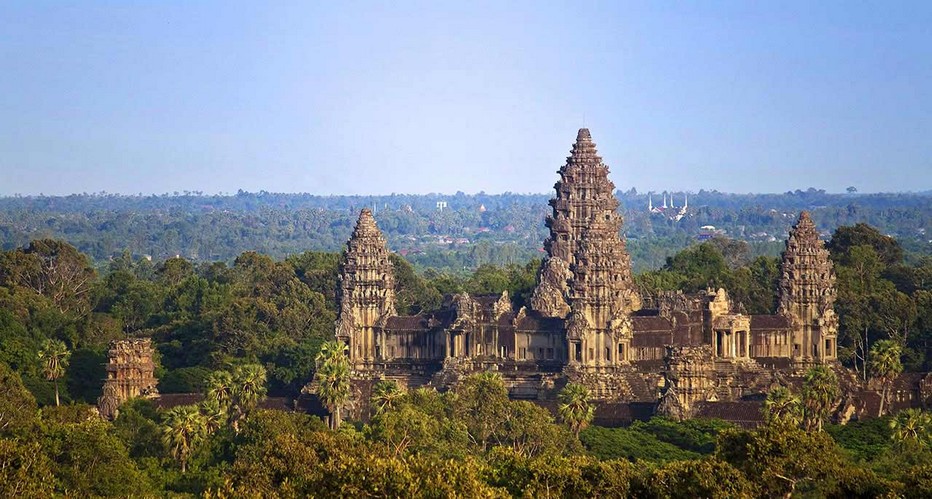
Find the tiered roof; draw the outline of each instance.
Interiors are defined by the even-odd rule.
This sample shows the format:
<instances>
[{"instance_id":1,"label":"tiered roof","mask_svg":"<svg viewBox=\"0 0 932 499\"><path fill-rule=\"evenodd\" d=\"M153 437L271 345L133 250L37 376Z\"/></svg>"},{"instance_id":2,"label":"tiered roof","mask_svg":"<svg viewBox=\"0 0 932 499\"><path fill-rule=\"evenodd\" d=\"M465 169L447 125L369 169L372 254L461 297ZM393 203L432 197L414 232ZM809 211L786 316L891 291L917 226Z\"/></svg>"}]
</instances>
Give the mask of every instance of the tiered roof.
<instances>
[{"instance_id":1,"label":"tiered roof","mask_svg":"<svg viewBox=\"0 0 932 499\"><path fill-rule=\"evenodd\" d=\"M782 275L780 283L780 313L792 315L798 313L798 307L805 305L816 305L821 312L833 307L835 296L835 276L832 263L816 228L808 212L803 211L794 227L790 231L782 261Z\"/></svg>"}]
</instances>

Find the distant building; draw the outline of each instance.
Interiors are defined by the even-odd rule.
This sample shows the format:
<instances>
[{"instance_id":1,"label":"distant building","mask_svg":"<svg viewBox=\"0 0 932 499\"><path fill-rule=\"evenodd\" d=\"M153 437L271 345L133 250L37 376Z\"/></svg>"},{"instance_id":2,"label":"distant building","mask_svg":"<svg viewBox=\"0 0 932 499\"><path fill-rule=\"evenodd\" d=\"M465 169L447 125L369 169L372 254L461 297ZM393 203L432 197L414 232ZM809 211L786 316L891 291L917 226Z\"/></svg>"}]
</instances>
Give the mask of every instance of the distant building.
<instances>
[{"instance_id":1,"label":"distant building","mask_svg":"<svg viewBox=\"0 0 932 499\"><path fill-rule=\"evenodd\" d=\"M685 217L688 211L688 194L684 193L684 202L682 207L677 208L674 203L674 199L672 191L669 195L669 207L668 204L668 195L666 191L663 194L663 205L661 206L655 207L652 202L652 193L649 193L648 212L654 214L660 214L671 220L678 221Z\"/></svg>"}]
</instances>

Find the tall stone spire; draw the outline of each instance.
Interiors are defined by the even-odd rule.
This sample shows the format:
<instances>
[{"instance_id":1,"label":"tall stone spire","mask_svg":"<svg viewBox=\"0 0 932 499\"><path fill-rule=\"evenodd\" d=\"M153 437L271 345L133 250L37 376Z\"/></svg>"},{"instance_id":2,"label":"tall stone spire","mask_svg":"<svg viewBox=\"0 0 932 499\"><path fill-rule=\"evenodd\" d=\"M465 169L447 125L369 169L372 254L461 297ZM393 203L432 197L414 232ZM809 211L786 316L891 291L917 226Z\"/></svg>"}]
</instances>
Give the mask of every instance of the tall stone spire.
<instances>
[{"instance_id":1,"label":"tall stone spire","mask_svg":"<svg viewBox=\"0 0 932 499\"><path fill-rule=\"evenodd\" d=\"M572 335L583 344L572 345L571 357L578 357L580 362L596 361L615 364L618 358L617 334L612 333L611 338L599 336L618 328L627 313L640 308L640 301L631 275L630 262L620 231L623 221L617 210L619 204L614 194L614 185L608 178L609 170L598 154L588 129L582 128L565 164L558 172L561 178L555 185L555 197L549 202L553 210L546 223L551 235L544 244L549 256L542 267L540 282L532 297L531 307L547 316L567 318L571 313Z\"/></svg>"},{"instance_id":2,"label":"tall stone spire","mask_svg":"<svg viewBox=\"0 0 932 499\"><path fill-rule=\"evenodd\" d=\"M336 337L349 345L351 360L356 368L361 368L379 358L381 353L378 345L385 319L396 314L394 307L394 286L393 269L385 240L378 228L370 210L363 208L348 244L340 270L338 295L339 313L336 323Z\"/></svg>"},{"instance_id":3,"label":"tall stone spire","mask_svg":"<svg viewBox=\"0 0 932 499\"><path fill-rule=\"evenodd\" d=\"M837 331L838 321L833 308L836 294L833 266L826 249L808 212L804 210L789 234L782 260L782 274L779 291L779 313L789 318L793 328L791 357L800 361L829 361L837 358Z\"/></svg>"},{"instance_id":4,"label":"tall stone spire","mask_svg":"<svg viewBox=\"0 0 932 499\"><path fill-rule=\"evenodd\" d=\"M554 186L557 195L549 201L553 210L546 222L551 234L544 244L549 256L559 258L572 267L575 262L575 253L578 248L578 242L593 220L597 218L606 222L607 230L619 231L622 223L622 218L617 212L618 202L614 195L614 184L608 180L608 168L602 161L592 140L588 129L582 128L578 133L576 141L565 164L558 172L561 178Z\"/></svg>"}]
</instances>

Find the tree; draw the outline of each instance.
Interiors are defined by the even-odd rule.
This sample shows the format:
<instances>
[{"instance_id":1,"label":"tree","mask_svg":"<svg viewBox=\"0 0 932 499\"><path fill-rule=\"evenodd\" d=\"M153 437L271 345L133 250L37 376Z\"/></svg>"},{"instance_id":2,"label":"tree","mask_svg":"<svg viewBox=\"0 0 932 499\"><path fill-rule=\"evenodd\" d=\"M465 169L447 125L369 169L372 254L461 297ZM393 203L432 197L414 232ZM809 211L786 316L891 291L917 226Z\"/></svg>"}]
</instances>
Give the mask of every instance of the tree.
<instances>
[{"instance_id":1,"label":"tree","mask_svg":"<svg viewBox=\"0 0 932 499\"><path fill-rule=\"evenodd\" d=\"M239 422L255 409L259 402L266 394L266 373L265 368L258 364L246 364L236 368L232 376L233 381L232 398L235 412L233 422L234 431L239 431Z\"/></svg>"},{"instance_id":2,"label":"tree","mask_svg":"<svg viewBox=\"0 0 932 499\"><path fill-rule=\"evenodd\" d=\"M810 431L814 430L821 431L824 422L828 417L833 409L840 394L837 375L830 369L822 364L812 368L806 373L802 393L804 421L806 428Z\"/></svg>"},{"instance_id":3,"label":"tree","mask_svg":"<svg viewBox=\"0 0 932 499\"><path fill-rule=\"evenodd\" d=\"M773 425L784 425L790 427L798 427L802 421L803 411L800 398L795 395L786 387L780 386L770 391L764 403L763 409L764 413L764 418L767 423Z\"/></svg>"},{"instance_id":4,"label":"tree","mask_svg":"<svg viewBox=\"0 0 932 499\"><path fill-rule=\"evenodd\" d=\"M0 437L19 436L26 436L31 435L38 421L36 400L33 395L25 388L19 375L4 363L0 362Z\"/></svg>"},{"instance_id":5,"label":"tree","mask_svg":"<svg viewBox=\"0 0 932 499\"><path fill-rule=\"evenodd\" d=\"M837 472L842 460L840 453L832 438L824 432L809 432L796 428L765 425L751 432L730 430L721 433L715 455L739 469L759 487L758 497L790 497L798 490L805 488L815 488L825 483ZM822 493L813 495L821 498Z\"/></svg>"},{"instance_id":6,"label":"tree","mask_svg":"<svg viewBox=\"0 0 932 499\"><path fill-rule=\"evenodd\" d=\"M330 428L336 430L342 422L341 415L341 409L350 395L350 374L349 363L347 355L348 349L347 345L339 341L331 341L323 344L316 359L317 369L315 373L314 380L317 386L317 394L331 413Z\"/></svg>"},{"instance_id":7,"label":"tree","mask_svg":"<svg viewBox=\"0 0 932 499\"><path fill-rule=\"evenodd\" d=\"M491 443L495 441L501 428L501 423L507 418L509 406L508 392L500 374L488 371L468 376L455 386L450 401L454 418L464 423L471 438L482 451L486 451Z\"/></svg>"},{"instance_id":8,"label":"tree","mask_svg":"<svg viewBox=\"0 0 932 499\"><path fill-rule=\"evenodd\" d=\"M48 339L39 353L39 357L43 364L43 371L46 379L54 382L55 388L55 398L56 406L60 405L58 380L64 376L69 362L70 353L63 341L52 339Z\"/></svg>"},{"instance_id":9,"label":"tree","mask_svg":"<svg viewBox=\"0 0 932 499\"><path fill-rule=\"evenodd\" d=\"M558 410L560 417L570 428L577 437L578 437L581 430L588 426L594 417L594 406L590 403L591 393L588 388L582 385L573 383L569 383L562 389L558 395Z\"/></svg>"},{"instance_id":10,"label":"tree","mask_svg":"<svg viewBox=\"0 0 932 499\"><path fill-rule=\"evenodd\" d=\"M714 458L706 458L701 460L676 461L666 464L652 473L648 482L650 491L654 497L666 498L693 497L714 497L749 498L754 497L754 491L753 484L734 467L728 463Z\"/></svg>"},{"instance_id":11,"label":"tree","mask_svg":"<svg viewBox=\"0 0 932 499\"><path fill-rule=\"evenodd\" d=\"M89 308L87 297L96 274L85 255L66 242L49 239L33 240L28 247L22 250L15 281L19 285L51 299L61 313L75 312L79 314L85 314Z\"/></svg>"},{"instance_id":12,"label":"tree","mask_svg":"<svg viewBox=\"0 0 932 499\"><path fill-rule=\"evenodd\" d=\"M901 361L902 348L900 344L892 340L877 340L871 348L870 364L869 362L871 372L874 377L880 380L882 385L881 400L877 417L884 416L885 404L889 394L889 389L894 379L902 372L903 368Z\"/></svg>"},{"instance_id":13,"label":"tree","mask_svg":"<svg viewBox=\"0 0 932 499\"><path fill-rule=\"evenodd\" d=\"M24 442L14 439L0 439L0 497L53 497L57 480L52 472L53 464L43 452L40 442Z\"/></svg>"},{"instance_id":14,"label":"tree","mask_svg":"<svg viewBox=\"0 0 932 499\"><path fill-rule=\"evenodd\" d=\"M199 409L204 420L205 430L207 434L212 434L223 427L228 418L227 408L219 404L216 399L208 399L203 400L199 405Z\"/></svg>"},{"instance_id":15,"label":"tree","mask_svg":"<svg viewBox=\"0 0 932 499\"><path fill-rule=\"evenodd\" d=\"M903 251L898 242L892 237L883 234L875 228L865 223L859 223L853 226L842 226L837 228L832 237L826 246L830 251L834 261L841 264L848 265L848 254L853 247L865 245L875 250L885 265L891 265L901 262L903 257Z\"/></svg>"},{"instance_id":16,"label":"tree","mask_svg":"<svg viewBox=\"0 0 932 499\"><path fill-rule=\"evenodd\" d=\"M206 399L216 401L220 407L229 409L233 402L234 381L232 375L227 371L215 371L208 377Z\"/></svg>"},{"instance_id":17,"label":"tree","mask_svg":"<svg viewBox=\"0 0 932 499\"><path fill-rule=\"evenodd\" d=\"M894 441L899 447L907 450L925 446L930 443L930 436L932 436L932 418L925 412L920 409L913 408L902 411L890 420L889 425L893 432L892 437Z\"/></svg>"},{"instance_id":18,"label":"tree","mask_svg":"<svg viewBox=\"0 0 932 499\"><path fill-rule=\"evenodd\" d=\"M394 409L398 406L399 402L404 399L404 393L400 388L396 382L388 380L379 380L373 387L371 400L371 404L375 407L376 415L379 415L386 411Z\"/></svg>"},{"instance_id":19,"label":"tree","mask_svg":"<svg viewBox=\"0 0 932 499\"><path fill-rule=\"evenodd\" d=\"M197 406L179 406L169 410L165 416L163 426L163 443L168 448L170 455L180 463L182 473L186 472L187 463L194 450L205 438L207 431L205 420Z\"/></svg>"}]
</instances>

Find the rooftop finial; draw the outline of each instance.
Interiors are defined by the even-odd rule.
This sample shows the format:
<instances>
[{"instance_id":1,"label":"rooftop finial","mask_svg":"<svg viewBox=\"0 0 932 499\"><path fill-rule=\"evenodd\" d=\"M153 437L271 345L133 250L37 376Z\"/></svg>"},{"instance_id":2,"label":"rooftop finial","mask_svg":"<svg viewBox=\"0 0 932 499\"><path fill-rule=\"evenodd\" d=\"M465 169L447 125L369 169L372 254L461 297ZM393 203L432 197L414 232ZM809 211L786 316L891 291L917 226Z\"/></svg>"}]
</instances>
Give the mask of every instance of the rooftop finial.
<instances>
[{"instance_id":1,"label":"rooftop finial","mask_svg":"<svg viewBox=\"0 0 932 499\"><path fill-rule=\"evenodd\" d=\"M581 141L583 140L587 141L591 140L591 136L588 128L580 128L577 135L577 141Z\"/></svg>"}]
</instances>

